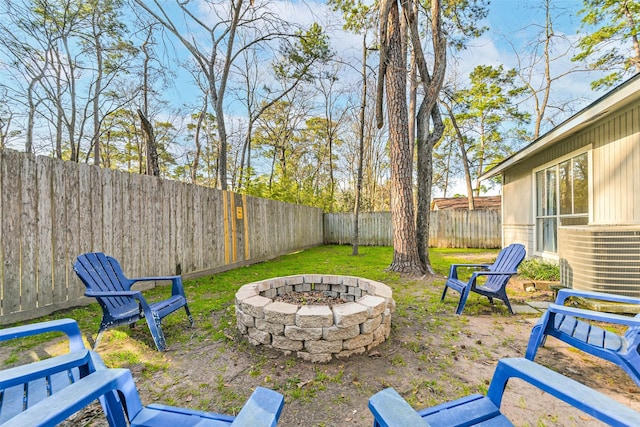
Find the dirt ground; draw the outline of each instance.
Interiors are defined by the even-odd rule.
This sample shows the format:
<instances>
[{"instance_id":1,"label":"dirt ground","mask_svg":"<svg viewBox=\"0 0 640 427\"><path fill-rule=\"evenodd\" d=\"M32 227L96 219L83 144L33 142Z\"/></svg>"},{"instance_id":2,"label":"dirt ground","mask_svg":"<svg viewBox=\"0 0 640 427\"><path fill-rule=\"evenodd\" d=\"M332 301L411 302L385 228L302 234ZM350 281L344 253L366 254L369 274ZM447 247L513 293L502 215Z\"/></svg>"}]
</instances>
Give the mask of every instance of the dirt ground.
<instances>
[{"instance_id":1,"label":"dirt ground","mask_svg":"<svg viewBox=\"0 0 640 427\"><path fill-rule=\"evenodd\" d=\"M398 309L393 317L391 337L388 341L365 354L321 364L303 362L294 356L252 346L231 326L226 331L227 339L217 341L205 338L211 329L198 324L194 329L180 324L193 338L187 345L174 346L162 355L148 349L146 354L155 362L120 363L132 370L144 404L156 402L229 414L236 413L256 385L268 387L285 394L285 404L279 425L284 427L303 426L371 426L373 419L367 407L367 399L382 388L393 387L416 408L423 408L472 393L485 393L498 360L507 357L520 357L524 355L530 331L538 315L509 315L500 301L493 307L480 303L480 297L470 297L469 309L461 316L453 315L455 298L449 295L444 305L438 303L442 282L429 283L414 280L394 288ZM545 347L540 349L536 361L602 392L640 411L640 389L616 366L570 348L550 337ZM590 426L599 424L590 417L515 379L509 383L502 406L503 412L518 426ZM70 421L70 425L105 425L97 405L78 414ZM551 292L524 293L521 285L513 283L510 290L512 304L528 300L552 300ZM98 350L106 360L113 360L109 354L127 354L127 348L111 348L106 337ZM229 313L211 313L213 327L229 320ZM163 368L156 368L158 357ZM133 346L131 352L141 351Z\"/></svg>"}]
</instances>

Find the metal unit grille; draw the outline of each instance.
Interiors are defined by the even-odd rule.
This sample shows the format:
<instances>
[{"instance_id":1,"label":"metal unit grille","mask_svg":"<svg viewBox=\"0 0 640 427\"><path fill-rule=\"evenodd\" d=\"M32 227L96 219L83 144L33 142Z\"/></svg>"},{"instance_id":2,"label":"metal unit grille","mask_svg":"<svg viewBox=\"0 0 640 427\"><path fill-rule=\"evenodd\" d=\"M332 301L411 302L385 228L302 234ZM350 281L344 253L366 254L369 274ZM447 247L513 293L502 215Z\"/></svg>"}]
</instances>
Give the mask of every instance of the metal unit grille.
<instances>
[{"instance_id":1,"label":"metal unit grille","mask_svg":"<svg viewBox=\"0 0 640 427\"><path fill-rule=\"evenodd\" d=\"M558 234L558 250L560 261L561 283L566 286L578 289L612 293L636 297L640 297L640 226L584 226L570 227L559 227Z\"/></svg>"}]
</instances>

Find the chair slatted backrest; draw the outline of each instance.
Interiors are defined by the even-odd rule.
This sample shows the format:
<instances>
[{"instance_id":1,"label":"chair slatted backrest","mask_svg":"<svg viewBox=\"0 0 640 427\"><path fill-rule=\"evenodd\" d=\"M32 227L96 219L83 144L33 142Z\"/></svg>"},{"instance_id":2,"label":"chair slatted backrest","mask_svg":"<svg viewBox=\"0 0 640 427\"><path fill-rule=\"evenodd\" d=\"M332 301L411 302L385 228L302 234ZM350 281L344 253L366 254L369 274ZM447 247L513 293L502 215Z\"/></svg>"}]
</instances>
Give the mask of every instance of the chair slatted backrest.
<instances>
[{"instance_id":1,"label":"chair slatted backrest","mask_svg":"<svg viewBox=\"0 0 640 427\"><path fill-rule=\"evenodd\" d=\"M95 252L93 253L86 253L79 256L74 266L76 272L87 289L96 292L123 291L129 291L131 286L131 282L124 274L117 260L102 253ZM134 298L117 296L119 297L102 297L98 298L99 302L112 312L131 309L138 306L138 302Z\"/></svg>"},{"instance_id":2,"label":"chair slatted backrest","mask_svg":"<svg viewBox=\"0 0 640 427\"><path fill-rule=\"evenodd\" d=\"M495 262L489 268L490 271L497 272L505 272L516 271L519 265L524 259L526 255L526 251L523 244L511 244L502 250L499 254ZM503 286L510 278L510 276L489 276L486 282L483 286L495 290Z\"/></svg>"}]
</instances>

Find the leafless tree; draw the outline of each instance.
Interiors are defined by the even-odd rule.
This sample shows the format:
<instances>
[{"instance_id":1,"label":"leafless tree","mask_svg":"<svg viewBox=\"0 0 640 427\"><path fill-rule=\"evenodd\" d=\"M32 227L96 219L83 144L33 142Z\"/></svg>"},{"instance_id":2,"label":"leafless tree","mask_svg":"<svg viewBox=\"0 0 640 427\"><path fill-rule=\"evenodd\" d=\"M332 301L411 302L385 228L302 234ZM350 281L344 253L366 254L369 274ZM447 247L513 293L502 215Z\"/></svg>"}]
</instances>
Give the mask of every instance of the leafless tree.
<instances>
[{"instance_id":1,"label":"leafless tree","mask_svg":"<svg viewBox=\"0 0 640 427\"><path fill-rule=\"evenodd\" d=\"M227 160L228 138L225 120L224 103L233 63L246 50L256 48L266 43L292 35L283 21L268 7L268 3L248 2L241 0L210 0L203 2L192 2L188 1L176 2L177 14L169 14L169 7L156 0L149 2L135 0L135 3L152 16L180 41L189 52L201 71L209 86L209 95L217 123L217 130L219 138L218 167L218 184L221 189L227 189ZM209 16L202 16L201 7L210 12ZM186 28L180 26L179 22L184 23Z\"/></svg>"}]
</instances>

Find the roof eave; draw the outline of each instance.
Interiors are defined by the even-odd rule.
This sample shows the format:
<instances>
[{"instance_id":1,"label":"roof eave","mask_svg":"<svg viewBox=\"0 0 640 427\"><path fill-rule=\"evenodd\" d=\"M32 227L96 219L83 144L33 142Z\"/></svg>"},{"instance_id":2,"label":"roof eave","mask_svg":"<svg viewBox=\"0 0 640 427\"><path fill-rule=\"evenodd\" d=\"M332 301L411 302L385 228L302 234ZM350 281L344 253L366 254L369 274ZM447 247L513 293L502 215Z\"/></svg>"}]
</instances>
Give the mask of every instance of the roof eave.
<instances>
[{"instance_id":1,"label":"roof eave","mask_svg":"<svg viewBox=\"0 0 640 427\"><path fill-rule=\"evenodd\" d=\"M530 144L526 147L503 161L482 175L479 180L486 180L502 173L507 169L565 138L583 129L594 121L640 98L640 73L633 77L598 99L585 108Z\"/></svg>"}]
</instances>

